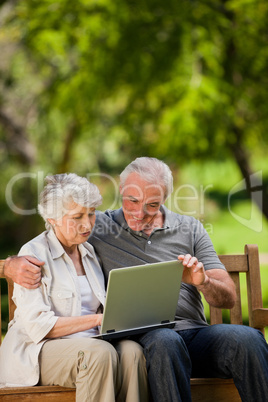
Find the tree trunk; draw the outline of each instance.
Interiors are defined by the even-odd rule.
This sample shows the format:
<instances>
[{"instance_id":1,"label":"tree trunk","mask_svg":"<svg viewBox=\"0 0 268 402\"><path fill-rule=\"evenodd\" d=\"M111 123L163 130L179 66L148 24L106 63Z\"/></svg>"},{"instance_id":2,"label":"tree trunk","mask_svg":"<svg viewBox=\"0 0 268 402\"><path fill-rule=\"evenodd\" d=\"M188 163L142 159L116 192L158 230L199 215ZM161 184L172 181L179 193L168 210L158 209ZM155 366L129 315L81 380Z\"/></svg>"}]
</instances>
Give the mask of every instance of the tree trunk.
<instances>
[{"instance_id":1,"label":"tree trunk","mask_svg":"<svg viewBox=\"0 0 268 402\"><path fill-rule=\"evenodd\" d=\"M0 108L0 124L2 125L6 138L5 144L6 144L7 151L11 154L15 155L19 161L23 166L30 166L34 164L36 155L36 150L34 146L28 141L26 133L24 128L20 126Z\"/></svg>"},{"instance_id":2,"label":"tree trunk","mask_svg":"<svg viewBox=\"0 0 268 402\"><path fill-rule=\"evenodd\" d=\"M268 221L268 182L262 180L261 185L254 186L251 179L254 173L250 166L249 158L249 154L243 145L241 140L242 134L238 128L234 126L233 131L235 134L235 142L230 144L229 143L229 147L239 168L244 179L246 184L246 188L249 198L251 198L252 192L257 191L262 191L262 198L256 203L261 212L266 218Z\"/></svg>"},{"instance_id":3,"label":"tree trunk","mask_svg":"<svg viewBox=\"0 0 268 402\"><path fill-rule=\"evenodd\" d=\"M76 122L72 122L69 127L69 129L67 132L66 137L64 141L64 146L62 159L57 168L57 172L60 173L65 173L69 171L71 169L69 169L71 161L71 153L73 145L78 134L78 126Z\"/></svg>"}]
</instances>

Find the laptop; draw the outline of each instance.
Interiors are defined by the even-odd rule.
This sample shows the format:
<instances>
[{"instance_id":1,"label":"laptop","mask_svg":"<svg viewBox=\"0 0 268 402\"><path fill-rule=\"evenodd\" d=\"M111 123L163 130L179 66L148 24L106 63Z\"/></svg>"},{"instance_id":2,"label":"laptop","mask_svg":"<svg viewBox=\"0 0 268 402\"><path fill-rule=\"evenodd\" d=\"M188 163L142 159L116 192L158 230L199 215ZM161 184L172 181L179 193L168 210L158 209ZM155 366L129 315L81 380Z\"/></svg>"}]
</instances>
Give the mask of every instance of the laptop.
<instances>
[{"instance_id":1,"label":"laptop","mask_svg":"<svg viewBox=\"0 0 268 402\"><path fill-rule=\"evenodd\" d=\"M183 268L180 260L161 262L111 270L109 276L107 290L106 301L104 309L102 324L100 328L100 333L93 338L108 340L132 336L162 327L174 327L175 323L174 318L180 290Z\"/></svg>"}]
</instances>

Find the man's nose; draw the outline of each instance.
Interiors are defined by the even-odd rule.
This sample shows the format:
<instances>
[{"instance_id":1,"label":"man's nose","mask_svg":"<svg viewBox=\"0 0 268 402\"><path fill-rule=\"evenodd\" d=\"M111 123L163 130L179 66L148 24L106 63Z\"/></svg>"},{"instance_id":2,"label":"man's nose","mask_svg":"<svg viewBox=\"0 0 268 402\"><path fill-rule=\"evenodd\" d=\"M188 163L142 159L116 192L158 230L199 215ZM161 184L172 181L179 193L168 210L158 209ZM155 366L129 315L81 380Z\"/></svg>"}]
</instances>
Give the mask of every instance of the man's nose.
<instances>
[{"instance_id":1,"label":"man's nose","mask_svg":"<svg viewBox=\"0 0 268 402\"><path fill-rule=\"evenodd\" d=\"M144 217L145 213L145 206L141 204L139 205L138 205L135 211L135 217L140 218L140 219Z\"/></svg>"}]
</instances>

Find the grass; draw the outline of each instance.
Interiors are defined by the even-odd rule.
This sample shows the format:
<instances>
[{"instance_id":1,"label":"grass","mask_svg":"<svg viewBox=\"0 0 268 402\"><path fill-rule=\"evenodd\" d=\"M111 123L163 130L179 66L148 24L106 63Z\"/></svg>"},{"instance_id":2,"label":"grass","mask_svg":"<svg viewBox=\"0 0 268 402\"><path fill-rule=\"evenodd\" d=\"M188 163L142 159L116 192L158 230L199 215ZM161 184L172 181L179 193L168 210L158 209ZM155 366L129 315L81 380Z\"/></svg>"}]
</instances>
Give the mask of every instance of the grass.
<instances>
[{"instance_id":1,"label":"grass","mask_svg":"<svg viewBox=\"0 0 268 402\"><path fill-rule=\"evenodd\" d=\"M261 215L256 206L252 206L255 210L255 215L262 225L261 230L257 231L242 224L234 218L229 211L223 210L217 220L213 222L213 230L210 234L211 239L218 254L224 254L239 253L243 252L244 246L246 244L257 244L259 248L260 253L268 253L268 243L266 240L268 237L268 223ZM240 217L245 216L249 209L250 208L249 201L240 201L236 206L235 211L240 212Z\"/></svg>"}]
</instances>

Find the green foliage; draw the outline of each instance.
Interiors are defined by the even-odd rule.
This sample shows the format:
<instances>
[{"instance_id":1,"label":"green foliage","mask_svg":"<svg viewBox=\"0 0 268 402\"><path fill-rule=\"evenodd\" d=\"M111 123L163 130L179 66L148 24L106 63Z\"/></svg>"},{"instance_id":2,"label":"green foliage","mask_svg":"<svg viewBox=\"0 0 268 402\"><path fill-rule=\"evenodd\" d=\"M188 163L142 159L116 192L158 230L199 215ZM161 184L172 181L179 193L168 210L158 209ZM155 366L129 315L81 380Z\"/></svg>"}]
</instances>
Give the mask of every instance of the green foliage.
<instances>
[{"instance_id":1,"label":"green foliage","mask_svg":"<svg viewBox=\"0 0 268 402\"><path fill-rule=\"evenodd\" d=\"M177 2L170 0L164 4L160 0L116 1L87 1L79 0L72 4L68 1L30 0L17 3L5 25L4 33L17 49L11 60L13 67L8 79L27 91L31 82L32 101L37 102L34 122L27 124L37 147L46 139L46 149L53 149L49 156L50 163L59 169L66 166L59 161L64 151L64 138L68 143L68 132L74 130L72 144L99 137L102 145L107 141L114 143L114 151L118 156L125 152L130 157L140 154L158 155L171 161L183 163L188 158L224 157L231 153L232 147L238 140L245 147L258 145L267 141L267 76L268 54L266 25L268 10L267 1L225 1ZM121 158L109 159L109 153L104 147L100 146L89 154L94 160L93 166L122 166ZM75 146L71 152L67 167L75 166L72 162L75 152ZM44 164L45 158L40 155L39 160ZM117 137L120 131L120 142Z\"/></svg>"},{"instance_id":2,"label":"green foliage","mask_svg":"<svg viewBox=\"0 0 268 402\"><path fill-rule=\"evenodd\" d=\"M193 163L197 165L194 175L189 175L187 183L196 183L205 161L233 159L232 171L228 173L230 183L241 179L241 174L246 177L257 168L263 171L263 156L267 153L268 103L267 67L268 63L267 28L268 5L266 0L167 1L153 0L78 0L74 3L66 0L41 0L13 1L1 2L0 11L1 30L0 39L1 52L0 71L0 155L1 183L4 190L16 173L27 172L34 175L70 171L83 175L90 173L105 173L114 176L134 157L142 155L155 156L168 162L179 180L187 169L186 165ZM0 245L4 250L17 249L26 240L43 228L42 223L36 216L26 217L15 215L7 208L4 192L0 198L3 216L0 228L2 232L11 232L12 236L3 239ZM14 203L26 209L36 207L39 186L34 179L17 183L14 189ZM212 212L220 213L215 200L210 193ZM209 165L208 169L220 170L218 166ZM105 190L105 179L98 182ZM221 182L217 177L212 183Z\"/></svg>"}]
</instances>

